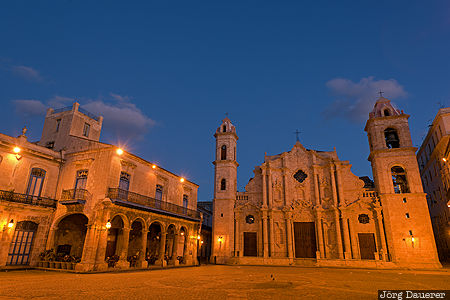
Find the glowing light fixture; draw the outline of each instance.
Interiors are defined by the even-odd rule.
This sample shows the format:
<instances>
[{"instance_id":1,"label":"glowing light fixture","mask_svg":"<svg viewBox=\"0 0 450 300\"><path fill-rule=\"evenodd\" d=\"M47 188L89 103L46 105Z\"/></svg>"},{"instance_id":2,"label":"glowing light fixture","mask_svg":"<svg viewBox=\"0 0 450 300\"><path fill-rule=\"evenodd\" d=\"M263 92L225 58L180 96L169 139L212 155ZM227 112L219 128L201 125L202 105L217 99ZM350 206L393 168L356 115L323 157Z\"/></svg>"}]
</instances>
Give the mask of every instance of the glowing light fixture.
<instances>
[{"instance_id":1,"label":"glowing light fixture","mask_svg":"<svg viewBox=\"0 0 450 300\"><path fill-rule=\"evenodd\" d=\"M109 219L106 224L106 228L109 229L111 228L112 224L111 225L111 220Z\"/></svg>"},{"instance_id":2,"label":"glowing light fixture","mask_svg":"<svg viewBox=\"0 0 450 300\"><path fill-rule=\"evenodd\" d=\"M446 157L442 158L442 161L446 162L448 160L445 158Z\"/></svg>"},{"instance_id":3,"label":"glowing light fixture","mask_svg":"<svg viewBox=\"0 0 450 300\"><path fill-rule=\"evenodd\" d=\"M152 167L152 169L156 169L156 165L153 164Z\"/></svg>"},{"instance_id":4,"label":"glowing light fixture","mask_svg":"<svg viewBox=\"0 0 450 300\"><path fill-rule=\"evenodd\" d=\"M14 225L14 221L12 218L8 224L8 228L12 228Z\"/></svg>"},{"instance_id":5,"label":"glowing light fixture","mask_svg":"<svg viewBox=\"0 0 450 300\"><path fill-rule=\"evenodd\" d=\"M119 148L116 150L116 152L118 155L122 155L124 153L123 149Z\"/></svg>"},{"instance_id":6,"label":"glowing light fixture","mask_svg":"<svg viewBox=\"0 0 450 300\"><path fill-rule=\"evenodd\" d=\"M180 182L184 182L186 180L184 178L180 178Z\"/></svg>"},{"instance_id":7,"label":"glowing light fixture","mask_svg":"<svg viewBox=\"0 0 450 300\"><path fill-rule=\"evenodd\" d=\"M181 236L184 236L184 232L181 232Z\"/></svg>"},{"instance_id":8,"label":"glowing light fixture","mask_svg":"<svg viewBox=\"0 0 450 300\"><path fill-rule=\"evenodd\" d=\"M198 234L197 239L200 240L201 238L200 234L199 236Z\"/></svg>"},{"instance_id":9,"label":"glowing light fixture","mask_svg":"<svg viewBox=\"0 0 450 300\"><path fill-rule=\"evenodd\" d=\"M412 242L415 242L415 238L413 236L411 239Z\"/></svg>"},{"instance_id":10,"label":"glowing light fixture","mask_svg":"<svg viewBox=\"0 0 450 300\"><path fill-rule=\"evenodd\" d=\"M223 238L221 235L218 239L218 242L221 243L223 242Z\"/></svg>"},{"instance_id":11,"label":"glowing light fixture","mask_svg":"<svg viewBox=\"0 0 450 300\"><path fill-rule=\"evenodd\" d=\"M17 154L21 152L21 148L17 147L14 147L13 151L15 151L13 152Z\"/></svg>"},{"instance_id":12,"label":"glowing light fixture","mask_svg":"<svg viewBox=\"0 0 450 300\"><path fill-rule=\"evenodd\" d=\"M202 244L205 242L201 241L199 242Z\"/></svg>"}]
</instances>

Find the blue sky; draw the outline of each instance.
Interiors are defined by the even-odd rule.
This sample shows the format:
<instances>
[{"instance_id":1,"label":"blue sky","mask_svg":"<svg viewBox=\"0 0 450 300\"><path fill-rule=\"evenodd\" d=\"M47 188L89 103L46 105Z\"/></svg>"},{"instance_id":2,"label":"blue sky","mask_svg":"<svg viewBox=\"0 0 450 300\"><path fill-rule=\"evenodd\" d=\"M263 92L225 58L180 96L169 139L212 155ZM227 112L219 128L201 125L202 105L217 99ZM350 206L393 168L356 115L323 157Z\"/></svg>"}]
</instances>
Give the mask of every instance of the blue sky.
<instances>
[{"instance_id":1,"label":"blue sky","mask_svg":"<svg viewBox=\"0 0 450 300\"><path fill-rule=\"evenodd\" d=\"M320 150L331 150L336 147L339 157L353 164L353 171L357 176L371 175L364 122L380 88L385 91L384 95L411 116L410 123L414 145L419 145L440 105L448 106L450 101L450 3L446 1L150 1L141 2L120 1L2 1L0 8L0 132L18 136L23 125L29 127L28 135L31 140L38 140L43 126L43 112L47 106L59 107L69 105L75 98L87 109L105 116L102 141L126 144L128 150L158 164L199 184L199 200L212 200L213 186L214 132L227 112L235 125L240 139L238 143L238 184L241 191L253 173L253 167L262 163L265 153L275 154L290 150L295 142L294 132L297 128L302 132L300 138L305 147Z\"/></svg>"}]
</instances>

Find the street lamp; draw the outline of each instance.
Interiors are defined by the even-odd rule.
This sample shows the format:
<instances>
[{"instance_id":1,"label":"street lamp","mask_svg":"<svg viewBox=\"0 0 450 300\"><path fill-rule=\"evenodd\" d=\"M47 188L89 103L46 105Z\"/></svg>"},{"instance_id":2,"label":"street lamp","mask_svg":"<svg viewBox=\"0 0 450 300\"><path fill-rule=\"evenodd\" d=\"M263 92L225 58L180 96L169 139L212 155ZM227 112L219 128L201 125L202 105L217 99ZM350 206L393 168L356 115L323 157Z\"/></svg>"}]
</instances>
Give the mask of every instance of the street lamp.
<instances>
[{"instance_id":1,"label":"street lamp","mask_svg":"<svg viewBox=\"0 0 450 300\"><path fill-rule=\"evenodd\" d=\"M106 226L107 229L110 229L112 225L111 222L111 221L109 218L108 220L105 226Z\"/></svg>"},{"instance_id":2,"label":"street lamp","mask_svg":"<svg viewBox=\"0 0 450 300\"><path fill-rule=\"evenodd\" d=\"M8 224L8 228L12 228L14 225L14 221L12 218Z\"/></svg>"}]
</instances>

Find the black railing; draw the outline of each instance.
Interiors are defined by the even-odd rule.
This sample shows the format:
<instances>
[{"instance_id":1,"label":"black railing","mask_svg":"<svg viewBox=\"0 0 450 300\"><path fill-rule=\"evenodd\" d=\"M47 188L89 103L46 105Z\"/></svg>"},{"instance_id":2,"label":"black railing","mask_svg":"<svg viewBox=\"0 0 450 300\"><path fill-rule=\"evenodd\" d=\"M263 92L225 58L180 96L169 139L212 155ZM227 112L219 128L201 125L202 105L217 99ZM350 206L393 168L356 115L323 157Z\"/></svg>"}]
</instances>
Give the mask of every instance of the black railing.
<instances>
[{"instance_id":1,"label":"black railing","mask_svg":"<svg viewBox=\"0 0 450 300\"><path fill-rule=\"evenodd\" d=\"M78 111L95 120L98 121L99 117L96 115L80 107L79 106Z\"/></svg>"},{"instance_id":2,"label":"black railing","mask_svg":"<svg viewBox=\"0 0 450 300\"><path fill-rule=\"evenodd\" d=\"M0 190L0 200L26 204L38 206L56 208L57 202L57 200L46 197L36 196L29 195L16 193L12 191L8 191Z\"/></svg>"},{"instance_id":3,"label":"black railing","mask_svg":"<svg viewBox=\"0 0 450 300\"><path fill-rule=\"evenodd\" d=\"M92 196L90 192L84 189L71 189L67 190L63 190L61 198L62 201L81 201L85 202L91 200Z\"/></svg>"},{"instance_id":4,"label":"black railing","mask_svg":"<svg viewBox=\"0 0 450 300\"><path fill-rule=\"evenodd\" d=\"M162 201L157 199L131 192L117 188L108 188L108 197L112 200L118 200L125 201L136 204L146 207L164 211L187 217L196 219L200 219L200 214L198 211L174 204Z\"/></svg>"},{"instance_id":5,"label":"black railing","mask_svg":"<svg viewBox=\"0 0 450 300\"><path fill-rule=\"evenodd\" d=\"M66 106L68 107L58 108L60 109L55 109L53 112L53 114L59 113L72 110L72 106Z\"/></svg>"}]
</instances>

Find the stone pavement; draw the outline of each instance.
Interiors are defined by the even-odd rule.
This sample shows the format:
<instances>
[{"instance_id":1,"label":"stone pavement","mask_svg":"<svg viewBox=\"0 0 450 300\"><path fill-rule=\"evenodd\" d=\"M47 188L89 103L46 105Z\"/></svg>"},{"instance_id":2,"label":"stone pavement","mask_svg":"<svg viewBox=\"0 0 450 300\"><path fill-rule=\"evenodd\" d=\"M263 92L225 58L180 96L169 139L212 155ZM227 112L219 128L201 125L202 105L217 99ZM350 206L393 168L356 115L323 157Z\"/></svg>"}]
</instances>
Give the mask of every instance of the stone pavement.
<instances>
[{"instance_id":1,"label":"stone pavement","mask_svg":"<svg viewBox=\"0 0 450 300\"><path fill-rule=\"evenodd\" d=\"M113 273L81 274L43 271L37 270L0 272L0 299L97 299L246 299L376 299L377 289L450 289L450 274L449 270L435 271L376 270L321 268L246 266L228 266L211 265L207 266L160 270Z\"/></svg>"}]
</instances>

